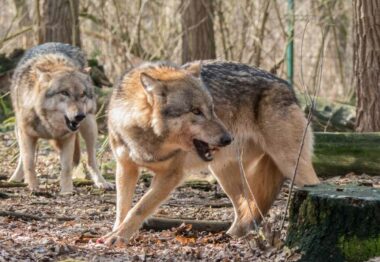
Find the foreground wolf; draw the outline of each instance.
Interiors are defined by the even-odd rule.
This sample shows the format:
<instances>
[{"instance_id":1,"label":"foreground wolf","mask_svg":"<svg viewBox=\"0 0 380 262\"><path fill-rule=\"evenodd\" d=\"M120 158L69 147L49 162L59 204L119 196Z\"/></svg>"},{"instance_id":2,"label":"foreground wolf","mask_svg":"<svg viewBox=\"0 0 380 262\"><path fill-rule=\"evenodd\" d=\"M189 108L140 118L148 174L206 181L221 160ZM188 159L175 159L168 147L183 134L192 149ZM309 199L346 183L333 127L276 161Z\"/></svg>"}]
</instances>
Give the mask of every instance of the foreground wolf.
<instances>
[{"instance_id":1,"label":"foreground wolf","mask_svg":"<svg viewBox=\"0 0 380 262\"><path fill-rule=\"evenodd\" d=\"M95 146L97 135L97 126L95 117L96 103L93 84L85 71L85 58L80 49L67 44L57 43L46 43L29 50L20 61L15 71L11 88L12 102L16 118L16 134L20 150L19 164L9 181L21 181L24 176L28 185L31 190L38 190L38 183L35 171L35 163L36 143L39 138L49 139L58 151L60 155L61 169L60 185L62 194L73 191L72 174L73 164L79 164L80 154L78 130L85 139L88 157L88 165L91 176L96 186L104 188L111 188L111 184L107 183L101 175L96 163Z\"/></svg>"},{"instance_id":2,"label":"foreground wolf","mask_svg":"<svg viewBox=\"0 0 380 262\"><path fill-rule=\"evenodd\" d=\"M235 219L228 233L235 236L243 236L252 228L254 220L260 221L260 211L265 214L273 203L285 179L292 177L299 152L300 145L307 122L297 103L294 93L286 82L268 73L242 64L216 61L208 61L203 63L197 62L185 65L181 68L163 63L142 65L123 76L111 99L109 111L109 138L116 159L117 211L113 232L100 239L109 245L129 239L138 229L142 223L182 180L186 170L208 166L233 203L235 214ZM311 162L313 142L312 131L308 129L298 168L298 174L295 181L298 186L319 183ZM133 194L138 176L138 170L142 167L152 170L155 174L151 187L135 206L131 208ZM238 157L241 153L245 173L256 200L247 200L244 191L244 184L240 174Z\"/></svg>"}]
</instances>

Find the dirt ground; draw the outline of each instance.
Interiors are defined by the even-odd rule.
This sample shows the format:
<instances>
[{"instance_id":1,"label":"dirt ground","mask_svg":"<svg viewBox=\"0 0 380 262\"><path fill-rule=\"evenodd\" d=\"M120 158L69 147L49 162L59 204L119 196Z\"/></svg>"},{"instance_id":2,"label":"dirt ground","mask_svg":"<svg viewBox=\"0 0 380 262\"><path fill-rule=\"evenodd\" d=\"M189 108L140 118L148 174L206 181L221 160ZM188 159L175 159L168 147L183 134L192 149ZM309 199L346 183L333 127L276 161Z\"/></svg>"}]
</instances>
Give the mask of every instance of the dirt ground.
<instances>
[{"instance_id":1,"label":"dirt ground","mask_svg":"<svg viewBox=\"0 0 380 262\"><path fill-rule=\"evenodd\" d=\"M96 189L90 185L76 186L74 195L62 196L58 194L59 189L56 182L59 171L59 166L56 154L44 143L39 146L39 155L37 169L42 190L41 194L33 195L24 187L12 187L4 188L5 182L15 168L18 149L14 142L14 136L11 132L0 134L0 158L2 162L0 169L0 213L4 212L0 217L0 261L191 261L195 260L212 261L294 261L300 257L296 250L291 250L283 245L282 241L285 235L287 225L277 236L270 236L271 229L279 225L285 206L288 188L284 187L279 197L265 219L267 227L261 229L244 239L232 239L223 232L219 233L197 232L186 226L163 231L141 230L127 245L110 249L100 244L96 244L96 239L111 231L115 213L115 192ZM176 190L168 201L160 207L155 216L162 217L201 220L232 221L233 211L229 200L218 185L205 183L195 184L188 183ZM380 186L380 177L356 176L350 174L344 177L330 179L330 182L339 184L355 181ZM112 156L108 149L100 158L105 176L112 181ZM135 196L135 202L149 188L149 182L146 176L139 181ZM272 237L272 241L268 241L268 237Z\"/></svg>"}]
</instances>

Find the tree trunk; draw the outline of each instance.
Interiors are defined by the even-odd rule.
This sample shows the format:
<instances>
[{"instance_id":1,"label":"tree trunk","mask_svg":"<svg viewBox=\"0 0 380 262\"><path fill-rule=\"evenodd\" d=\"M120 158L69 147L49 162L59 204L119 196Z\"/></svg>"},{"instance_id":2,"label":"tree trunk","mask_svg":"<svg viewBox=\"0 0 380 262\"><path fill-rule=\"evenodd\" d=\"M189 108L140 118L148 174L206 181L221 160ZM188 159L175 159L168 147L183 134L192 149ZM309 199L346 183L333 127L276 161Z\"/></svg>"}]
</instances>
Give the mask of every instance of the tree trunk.
<instances>
[{"instance_id":1,"label":"tree trunk","mask_svg":"<svg viewBox=\"0 0 380 262\"><path fill-rule=\"evenodd\" d=\"M14 0L14 4L16 8L16 11L18 20L18 24L19 30L22 30L33 25L32 21L29 15L28 7L27 2L26 0ZM32 32L27 32L22 35L21 40L22 43L20 47L24 49L28 49L34 45L34 41Z\"/></svg>"},{"instance_id":2,"label":"tree trunk","mask_svg":"<svg viewBox=\"0 0 380 262\"><path fill-rule=\"evenodd\" d=\"M305 187L296 191L290 208L289 219L289 227L287 237L287 244L291 247L298 247L303 255L299 261L329 262L352 261L366 261L373 257L380 256L380 189L375 189L371 187L359 186L350 186L338 187L325 184L312 187Z\"/></svg>"},{"instance_id":3,"label":"tree trunk","mask_svg":"<svg viewBox=\"0 0 380 262\"><path fill-rule=\"evenodd\" d=\"M360 132L380 131L380 43L380 22L379 18L380 10L380 4L378 0L353 0L354 24L354 85L357 91L357 111L356 130Z\"/></svg>"},{"instance_id":4,"label":"tree trunk","mask_svg":"<svg viewBox=\"0 0 380 262\"><path fill-rule=\"evenodd\" d=\"M39 26L40 36L39 43L52 42L61 42L71 44L76 46L80 46L79 12L79 0L40 0L41 4L40 9L42 10L41 15L41 20Z\"/></svg>"},{"instance_id":5,"label":"tree trunk","mask_svg":"<svg viewBox=\"0 0 380 262\"><path fill-rule=\"evenodd\" d=\"M183 32L182 39L182 62L184 63L195 60L214 59L216 58L215 43L213 25L213 0L182 0L183 11L182 12L182 28Z\"/></svg>"}]
</instances>

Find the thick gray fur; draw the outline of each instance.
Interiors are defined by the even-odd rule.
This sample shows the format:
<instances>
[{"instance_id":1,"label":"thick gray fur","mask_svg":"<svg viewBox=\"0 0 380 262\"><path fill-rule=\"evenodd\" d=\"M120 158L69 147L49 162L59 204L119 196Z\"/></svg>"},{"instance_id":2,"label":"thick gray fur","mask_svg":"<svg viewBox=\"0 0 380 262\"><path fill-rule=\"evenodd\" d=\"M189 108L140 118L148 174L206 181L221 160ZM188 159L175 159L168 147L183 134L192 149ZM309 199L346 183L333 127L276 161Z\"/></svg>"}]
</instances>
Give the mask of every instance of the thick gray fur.
<instances>
[{"instance_id":1,"label":"thick gray fur","mask_svg":"<svg viewBox=\"0 0 380 262\"><path fill-rule=\"evenodd\" d=\"M56 42L49 42L32 48L27 51L21 59L18 64L13 77L15 79L19 79L23 72L27 71L28 69L39 56L50 54L57 54L62 55L66 57L71 61L79 68L84 68L86 65L86 61L85 54L77 47L68 44Z\"/></svg>"}]
</instances>

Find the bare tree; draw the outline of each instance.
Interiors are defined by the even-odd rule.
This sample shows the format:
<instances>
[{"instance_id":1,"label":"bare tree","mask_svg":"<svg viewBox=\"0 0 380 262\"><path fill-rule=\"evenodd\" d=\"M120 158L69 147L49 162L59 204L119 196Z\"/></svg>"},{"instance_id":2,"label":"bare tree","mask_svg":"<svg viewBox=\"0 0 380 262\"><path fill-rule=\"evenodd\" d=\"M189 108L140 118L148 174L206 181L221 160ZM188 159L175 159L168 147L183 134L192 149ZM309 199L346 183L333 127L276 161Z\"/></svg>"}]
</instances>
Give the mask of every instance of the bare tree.
<instances>
[{"instance_id":1,"label":"bare tree","mask_svg":"<svg viewBox=\"0 0 380 262\"><path fill-rule=\"evenodd\" d=\"M41 10L41 15L37 11L37 22L39 25L39 43L50 42L54 41L57 42L62 42L80 46L80 41L79 18L79 0L35 0L40 3L38 11Z\"/></svg>"},{"instance_id":2,"label":"bare tree","mask_svg":"<svg viewBox=\"0 0 380 262\"><path fill-rule=\"evenodd\" d=\"M380 131L380 26L378 19L380 12L380 5L378 0L368 0L364 1L358 0L353 0L354 24L354 85L357 91L357 111L356 130L360 132L373 131Z\"/></svg>"},{"instance_id":3,"label":"bare tree","mask_svg":"<svg viewBox=\"0 0 380 262\"><path fill-rule=\"evenodd\" d=\"M17 17L19 30L22 30L32 26L32 21L29 15L28 7L27 2L26 0L13 0L14 4L16 8ZM27 32L22 35L22 47L25 49L29 48L34 45L33 36L32 32Z\"/></svg>"},{"instance_id":4,"label":"bare tree","mask_svg":"<svg viewBox=\"0 0 380 262\"><path fill-rule=\"evenodd\" d=\"M205 59L212 59L216 58L215 42L213 24L213 0L182 0L182 5L183 7L181 20L183 33L182 38L182 62L185 63L189 61Z\"/></svg>"}]
</instances>

